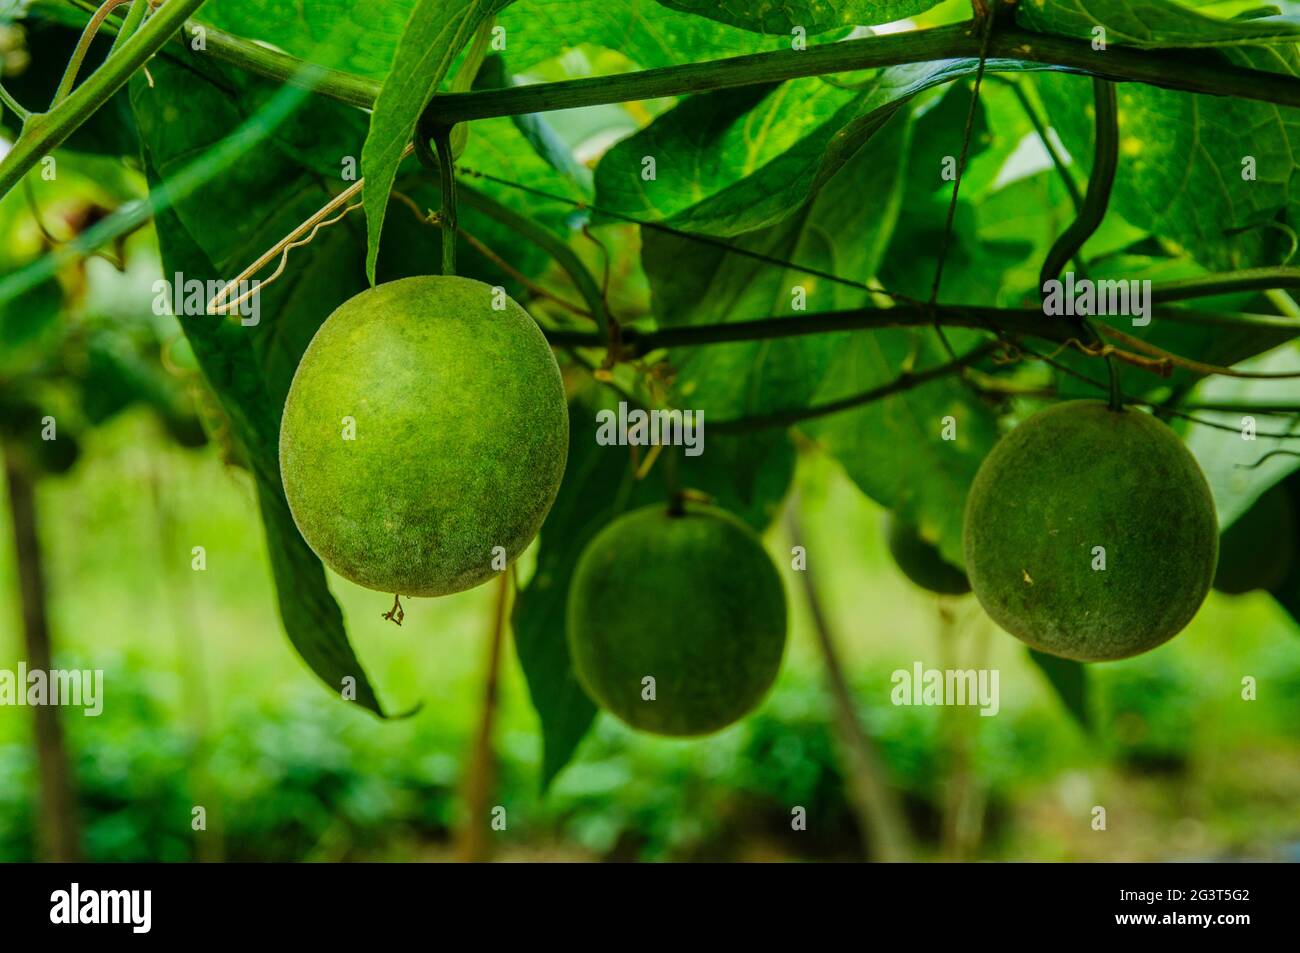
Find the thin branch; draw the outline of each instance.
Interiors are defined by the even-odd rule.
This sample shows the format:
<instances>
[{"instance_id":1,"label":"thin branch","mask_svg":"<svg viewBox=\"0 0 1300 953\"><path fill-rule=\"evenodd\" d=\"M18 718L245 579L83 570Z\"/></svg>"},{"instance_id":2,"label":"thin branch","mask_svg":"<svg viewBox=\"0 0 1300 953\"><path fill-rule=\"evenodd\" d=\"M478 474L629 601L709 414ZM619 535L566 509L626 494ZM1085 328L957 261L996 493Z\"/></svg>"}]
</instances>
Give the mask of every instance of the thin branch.
<instances>
[{"instance_id":1,"label":"thin branch","mask_svg":"<svg viewBox=\"0 0 1300 953\"><path fill-rule=\"evenodd\" d=\"M488 809L495 778L495 757L493 749L493 736L497 713L502 649L507 622L513 566L509 570L501 572L489 636L488 654L484 678L482 709L463 783L465 814L457 845L457 859L463 862L482 862L490 859Z\"/></svg>"},{"instance_id":2,"label":"thin branch","mask_svg":"<svg viewBox=\"0 0 1300 953\"><path fill-rule=\"evenodd\" d=\"M1106 325L1101 325L1100 329L1103 335L1114 338L1129 347L1154 356L1173 365L1203 376L1217 375L1245 379L1269 380L1294 379L1300 378L1300 372L1278 372L1244 371L1198 361L1181 356ZM1296 330L1300 333L1300 325Z\"/></svg>"},{"instance_id":3,"label":"thin branch","mask_svg":"<svg viewBox=\"0 0 1300 953\"><path fill-rule=\"evenodd\" d=\"M107 61L61 102L47 113L31 115L24 124L23 132L0 162L0 197L4 196L39 160L59 146L127 82L131 76L167 43L188 17L198 10L205 0L168 0L121 48L111 60Z\"/></svg>"},{"instance_id":4,"label":"thin branch","mask_svg":"<svg viewBox=\"0 0 1300 953\"><path fill-rule=\"evenodd\" d=\"M7 90L1 83L0 86L0 103L8 108L17 115L20 121L25 122L31 114L29 110L22 106Z\"/></svg>"},{"instance_id":5,"label":"thin branch","mask_svg":"<svg viewBox=\"0 0 1300 953\"><path fill-rule=\"evenodd\" d=\"M442 275L447 276L456 275L457 197L457 189L454 164L452 159L451 126L441 126L433 131L433 139L438 159L441 205L438 219L442 234Z\"/></svg>"},{"instance_id":6,"label":"thin branch","mask_svg":"<svg viewBox=\"0 0 1300 953\"><path fill-rule=\"evenodd\" d=\"M617 323L609 313L602 293L593 276L571 247L561 238L539 223L508 208L477 189L461 184L460 190L463 203L490 217L543 250L565 271L594 317L600 330L600 343L608 348L611 354L617 354L622 349L622 335Z\"/></svg>"},{"instance_id":7,"label":"thin branch","mask_svg":"<svg viewBox=\"0 0 1300 953\"><path fill-rule=\"evenodd\" d=\"M880 309L865 308L735 322L662 328L650 331L624 328L624 346L626 355L639 356L661 348L706 346L737 341L764 340L837 332L929 326L937 315L943 326L985 330L991 327L1007 333L1041 339L1060 345L1077 339L1077 327L1066 318L1044 315L1040 309L960 305L939 305L932 310L923 306L902 306ZM1200 312L1171 308L1154 312L1163 320L1185 324L1276 332L1278 344L1300 335L1300 324L1270 316ZM555 331L547 333L553 344L566 347L599 347L602 343L601 335L583 331Z\"/></svg>"},{"instance_id":8,"label":"thin branch","mask_svg":"<svg viewBox=\"0 0 1300 953\"><path fill-rule=\"evenodd\" d=\"M825 667L837 729L846 757L845 771L850 800L859 819L869 859L890 862L908 861L915 853L912 833L898 795L890 786L880 757L858 718L853 697L832 635L829 617L823 607L810 568L798 572ZM799 501L797 493L786 509L787 530L793 544L803 544L804 536L798 515Z\"/></svg>"},{"instance_id":9,"label":"thin branch","mask_svg":"<svg viewBox=\"0 0 1300 953\"><path fill-rule=\"evenodd\" d=\"M1152 303L1165 303L1204 297L1254 291L1263 291L1300 288L1300 267L1264 267L1223 273L1214 273L1163 283L1152 288L1151 299Z\"/></svg>"},{"instance_id":10,"label":"thin branch","mask_svg":"<svg viewBox=\"0 0 1300 953\"><path fill-rule=\"evenodd\" d=\"M52 108L62 102L71 92L78 74L91 45L104 21L115 8L132 0L104 0L84 29L70 59L52 101Z\"/></svg>"},{"instance_id":11,"label":"thin branch","mask_svg":"<svg viewBox=\"0 0 1300 953\"><path fill-rule=\"evenodd\" d=\"M448 123L673 96L862 69L979 56L979 44L972 21L928 29L880 35L811 46L801 51L783 50L623 74L435 96L430 111L438 121ZM1241 98L1300 107L1300 79L1282 74L1236 67L1208 59L1204 54L1110 46L1102 56L1088 42L1000 25L990 44L988 70L1020 72L1016 59L1119 81L1135 81L1177 90ZM381 83L336 70L322 70L308 83L303 76L303 61L206 25L206 53L254 73L283 82L307 85L315 92L361 108L372 108Z\"/></svg>"},{"instance_id":12,"label":"thin branch","mask_svg":"<svg viewBox=\"0 0 1300 953\"><path fill-rule=\"evenodd\" d=\"M139 26L143 21L151 5L151 0L130 0L132 6L127 12L120 28L116 27L116 35L108 56L114 55L130 36L134 35Z\"/></svg>"},{"instance_id":13,"label":"thin branch","mask_svg":"<svg viewBox=\"0 0 1300 953\"><path fill-rule=\"evenodd\" d=\"M1189 413L1171 408L1160 403L1134 399L1130 403L1150 408L1158 414L1174 416L1194 424L1228 432L1240 433L1240 427L1223 424L1196 417ZM1108 390L1108 386L1070 367L1022 345L1021 350L1027 355L1048 365L1060 372L1102 391ZM1282 439L1300 439L1300 434L1289 432L1284 433L1255 431L1258 437Z\"/></svg>"},{"instance_id":14,"label":"thin branch","mask_svg":"<svg viewBox=\"0 0 1300 953\"><path fill-rule=\"evenodd\" d=\"M905 372L886 384L831 402L763 415L714 422L708 427L714 433L740 433L789 426L802 421L826 416L865 405L911 389L932 381L958 373L966 367L982 359L1002 347L1001 342L987 342L957 359L920 372Z\"/></svg>"}]
</instances>

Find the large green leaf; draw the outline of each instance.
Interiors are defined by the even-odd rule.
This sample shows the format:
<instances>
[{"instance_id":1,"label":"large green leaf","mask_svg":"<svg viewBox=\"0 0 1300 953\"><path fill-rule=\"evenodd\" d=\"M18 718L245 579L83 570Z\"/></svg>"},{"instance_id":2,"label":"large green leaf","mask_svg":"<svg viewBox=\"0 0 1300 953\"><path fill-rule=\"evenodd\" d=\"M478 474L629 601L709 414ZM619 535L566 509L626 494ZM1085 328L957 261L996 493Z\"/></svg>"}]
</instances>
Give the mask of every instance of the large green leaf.
<instances>
[{"instance_id":1,"label":"large green leaf","mask_svg":"<svg viewBox=\"0 0 1300 953\"><path fill-rule=\"evenodd\" d=\"M1024 0L1016 8L1016 20L1029 29L1091 39L1097 27L1103 28L1106 43L1144 48L1176 48L1219 47L1273 43L1293 43L1300 38L1300 22L1294 18L1277 16L1260 19L1224 19L1204 14L1169 0Z\"/></svg>"},{"instance_id":2,"label":"large green leaf","mask_svg":"<svg viewBox=\"0 0 1300 953\"><path fill-rule=\"evenodd\" d=\"M866 305L870 296L863 290L653 230L643 230L643 264L651 284L655 314L664 327L739 322L781 316L797 322L801 315ZM779 224L735 237L731 244L739 248L860 281L875 273L894 228L901 201L900 184L908 151L910 117L899 113L870 145L851 159L815 198ZM677 375L672 399L678 406L703 409L712 421L758 416L806 406L826 373L842 335L813 335L781 339L735 342L694 349L675 349L670 356ZM801 290L803 309L794 311L796 288Z\"/></svg>"},{"instance_id":3,"label":"large green leaf","mask_svg":"<svg viewBox=\"0 0 1300 953\"><path fill-rule=\"evenodd\" d=\"M595 709L575 678L568 650L565 623L566 604L571 576L585 545L601 528L624 512L667 499L662 459L647 479L638 482L628 448L596 444L596 410L612 405L608 390L579 396L570 406L570 444L567 468L559 494L542 530L536 570L517 600L513 619L517 651L543 731L543 786L547 786L571 758L594 718ZM793 447L783 432L752 438L708 436L704 453L695 458L680 456L678 473L683 485L712 494L717 504L739 515L760 530L773 519L794 473Z\"/></svg>"},{"instance_id":4,"label":"large green leaf","mask_svg":"<svg viewBox=\"0 0 1300 953\"><path fill-rule=\"evenodd\" d=\"M1080 727L1087 731L1092 727L1092 717L1089 701L1089 676L1086 666L1077 661L1046 654L1030 648L1028 652L1031 660L1040 670L1067 711Z\"/></svg>"},{"instance_id":5,"label":"large green leaf","mask_svg":"<svg viewBox=\"0 0 1300 953\"><path fill-rule=\"evenodd\" d=\"M1213 494L1221 528L1227 528L1269 488L1297 469L1300 459L1295 455L1297 440L1257 435L1251 440L1243 437L1243 418L1248 414L1197 410L1193 416L1229 430L1193 424L1188 427L1186 441L1205 473ZM1199 403L1259 404L1300 403L1300 379L1248 379L1228 377L1208 378L1194 393L1192 400ZM1300 373L1300 348L1290 344L1242 366L1252 370L1276 373ZM1257 433L1289 433L1295 431L1294 415L1277 416L1254 415Z\"/></svg>"},{"instance_id":6,"label":"large green leaf","mask_svg":"<svg viewBox=\"0 0 1300 953\"><path fill-rule=\"evenodd\" d=\"M911 98L923 91L973 73L979 64L973 58L894 67L881 71L864 89L852 94L817 79L792 81L766 91L760 88L698 96L665 113L639 133L618 144L602 160L596 173L597 205L641 219L664 222L681 229L723 236L736 235L775 224L795 212L822 186ZM998 61L996 68L1007 71L1035 68L1018 62ZM655 178L643 176L646 156L655 158Z\"/></svg>"},{"instance_id":7,"label":"large green leaf","mask_svg":"<svg viewBox=\"0 0 1300 953\"><path fill-rule=\"evenodd\" d=\"M749 0L658 0L665 6L759 33L790 35L793 29L801 27L809 34L820 33L837 27L885 24L918 14L936 5L939 0L789 0L779 3Z\"/></svg>"},{"instance_id":8,"label":"large green leaf","mask_svg":"<svg viewBox=\"0 0 1300 953\"><path fill-rule=\"evenodd\" d=\"M940 381L862 408L808 422L803 427L838 457L862 491L921 526L928 539L938 540L948 558L960 563L960 519L968 483L997 434L994 416L955 381ZM927 367L946 358L929 335L896 330L725 344L670 353L677 374L673 399L678 406L706 409L709 419L753 417L850 396L893 380L908 366ZM740 247L860 280L873 276L897 219L907 147L908 118L892 111L880 134L848 161L812 200L775 225L739 236ZM793 286L804 286L809 312L861 306L870 300L866 292L646 230L643 259L654 290L656 318L664 325L741 321L784 314L798 321L791 307ZM674 152L693 168L717 161L708 148L682 146ZM942 441L943 416L957 417L957 441Z\"/></svg>"},{"instance_id":9,"label":"large green leaf","mask_svg":"<svg viewBox=\"0 0 1300 953\"><path fill-rule=\"evenodd\" d=\"M497 21L504 30L506 50L515 69L525 70L584 43L616 50L643 68L743 54L770 47L758 36L695 16L663 8L646 0L524 0L503 11ZM303 3L280 0L208 0L198 19L238 35L267 42L308 61L374 79L382 79L390 73L395 51L418 0L312 0Z\"/></svg>"},{"instance_id":10,"label":"large green leaf","mask_svg":"<svg viewBox=\"0 0 1300 953\"><path fill-rule=\"evenodd\" d=\"M1300 560L1293 559L1290 570L1285 578L1269 592L1296 623L1300 623ZM1300 471L1294 471L1282 481L1283 488L1290 495L1294 512L1300 512Z\"/></svg>"},{"instance_id":11,"label":"large green leaf","mask_svg":"<svg viewBox=\"0 0 1300 953\"><path fill-rule=\"evenodd\" d=\"M617 51L643 69L740 55L770 48L770 42L747 31L729 27L701 17L674 11L645 0L525 0L505 10L497 21L506 31L506 53L514 70L524 71L573 47L589 44Z\"/></svg>"},{"instance_id":12,"label":"large green leaf","mask_svg":"<svg viewBox=\"0 0 1300 953\"><path fill-rule=\"evenodd\" d=\"M861 491L915 526L924 538L938 545L945 559L956 565L963 565L961 538L962 518L968 489L982 460L999 437L995 414L951 375L854 409L809 421L800 427L830 452ZM823 403L854 395L894 380L911 363L920 371L948 360L930 331L892 331L849 334L838 346L835 359L814 402ZM955 423L952 440L943 439L946 423Z\"/></svg>"},{"instance_id":13,"label":"large green leaf","mask_svg":"<svg viewBox=\"0 0 1300 953\"><path fill-rule=\"evenodd\" d=\"M363 197L368 233L367 274L373 284L382 229L391 191L405 148L414 136L418 119L462 48L466 46L479 26L513 0L417 0L396 48L391 66L372 110L369 133L362 151L362 170L366 180Z\"/></svg>"},{"instance_id":14,"label":"large green leaf","mask_svg":"<svg viewBox=\"0 0 1300 953\"><path fill-rule=\"evenodd\" d=\"M1186 250L1208 269L1223 270L1278 263L1284 253L1286 238L1268 226L1279 218L1297 226L1295 142L1300 141L1300 111L1240 99L1193 95L1137 84L1119 86L1120 164L1109 207L1134 225ZM1080 76L1039 76L1039 89L1050 112L1051 121L1076 163L1085 171L1091 167L1093 132L1090 81ZM1272 55L1258 50L1238 50L1232 55L1244 61ZM1248 160L1253 163L1254 179L1247 176Z\"/></svg>"},{"instance_id":15,"label":"large green leaf","mask_svg":"<svg viewBox=\"0 0 1300 953\"><path fill-rule=\"evenodd\" d=\"M416 0L310 0L306 2L287 2L283 0L208 0L196 19L238 35L272 44L298 57L327 67L377 79L383 78L389 71L395 50Z\"/></svg>"}]
</instances>

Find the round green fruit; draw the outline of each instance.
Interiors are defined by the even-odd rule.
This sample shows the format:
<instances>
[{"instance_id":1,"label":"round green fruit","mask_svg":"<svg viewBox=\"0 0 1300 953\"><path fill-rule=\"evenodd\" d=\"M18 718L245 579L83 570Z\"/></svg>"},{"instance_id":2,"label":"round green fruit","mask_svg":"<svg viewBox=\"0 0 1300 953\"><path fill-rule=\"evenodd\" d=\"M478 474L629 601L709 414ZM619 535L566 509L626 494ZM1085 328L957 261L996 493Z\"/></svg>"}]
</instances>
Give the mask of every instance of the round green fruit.
<instances>
[{"instance_id":1,"label":"round green fruit","mask_svg":"<svg viewBox=\"0 0 1300 953\"><path fill-rule=\"evenodd\" d=\"M1120 659L1148 651L1171 638L1191 620L1209 590L1217 559L1218 537L1214 506L1208 485L1194 458L1165 424L1136 410L1113 411L1098 401L1070 401L1053 406L1030 417L997 444L984 461L970 489L964 522L964 557L972 588L986 611L1004 629L1040 651L1083 661Z\"/></svg>"},{"instance_id":2,"label":"round green fruit","mask_svg":"<svg viewBox=\"0 0 1300 953\"><path fill-rule=\"evenodd\" d=\"M735 516L712 507L687 504L679 513L659 504L620 517L595 536L580 557L568 598L568 640L577 678L594 701L634 728L662 735L691 736L714 732L740 719L758 704L776 678L784 650L787 624L786 600L780 576L755 533ZM646 699L648 678L653 678L654 699Z\"/></svg>"},{"instance_id":3,"label":"round green fruit","mask_svg":"<svg viewBox=\"0 0 1300 953\"><path fill-rule=\"evenodd\" d=\"M943 559L937 547L924 540L915 527L891 514L886 514L885 523L886 541L891 555L905 576L918 586L931 592L942 595L960 595L970 592L970 585L965 573Z\"/></svg>"},{"instance_id":4,"label":"round green fruit","mask_svg":"<svg viewBox=\"0 0 1300 953\"><path fill-rule=\"evenodd\" d=\"M1215 589L1225 594L1236 595L1259 589L1268 590L1274 588L1287 577L1294 559L1294 538L1295 516L1290 496L1281 485L1275 485L1263 494L1246 513L1239 517L1221 536L1218 565L1213 584Z\"/></svg>"},{"instance_id":5,"label":"round green fruit","mask_svg":"<svg viewBox=\"0 0 1300 953\"><path fill-rule=\"evenodd\" d=\"M506 560L515 559L536 535L559 489L568 450L568 417L560 372L544 337L528 314L510 298L496 311L492 287L462 277L411 277L370 288L342 304L318 329L295 372L284 409L279 449L283 485L296 525L311 548L340 575L368 588L401 595L436 596L469 589L494 575L502 546Z\"/></svg>"}]
</instances>

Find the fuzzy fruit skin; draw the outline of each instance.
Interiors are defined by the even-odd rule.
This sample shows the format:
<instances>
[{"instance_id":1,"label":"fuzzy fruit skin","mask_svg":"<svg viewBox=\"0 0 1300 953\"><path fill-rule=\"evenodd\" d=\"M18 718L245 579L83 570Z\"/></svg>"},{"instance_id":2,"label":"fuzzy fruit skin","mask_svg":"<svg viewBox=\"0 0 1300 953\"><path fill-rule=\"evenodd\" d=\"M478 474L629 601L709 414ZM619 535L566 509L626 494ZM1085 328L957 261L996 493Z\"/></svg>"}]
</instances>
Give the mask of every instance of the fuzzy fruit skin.
<instances>
[{"instance_id":1,"label":"fuzzy fruit skin","mask_svg":"<svg viewBox=\"0 0 1300 953\"><path fill-rule=\"evenodd\" d=\"M962 570L943 560L937 548L923 539L915 527L899 519L891 513L886 515L885 522L886 541L891 555L905 576L919 587L940 595L962 595L971 591L970 583Z\"/></svg>"},{"instance_id":2,"label":"fuzzy fruit skin","mask_svg":"<svg viewBox=\"0 0 1300 953\"><path fill-rule=\"evenodd\" d=\"M1270 590L1280 584L1289 574L1294 558L1295 514L1290 496L1281 485L1275 485L1268 490L1221 535L1218 567L1212 585L1221 593L1235 595L1258 589Z\"/></svg>"},{"instance_id":3,"label":"fuzzy fruit skin","mask_svg":"<svg viewBox=\"0 0 1300 953\"><path fill-rule=\"evenodd\" d=\"M1191 454L1165 424L1135 409L1115 412L1097 400L1059 403L1030 417L998 443L985 460L972 483L965 512L963 555L973 590L988 614L1004 629L1042 652L1083 661L1121 659L1152 649L1175 635L1189 622L1207 595L1217 562L1218 536L1215 511L1208 484ZM1105 547L1106 570L1092 570L1095 546Z\"/></svg>"},{"instance_id":4,"label":"fuzzy fruit skin","mask_svg":"<svg viewBox=\"0 0 1300 953\"><path fill-rule=\"evenodd\" d=\"M583 551L572 581L567 606L569 648L578 679L593 700L634 728L661 735L696 736L714 732L738 720L757 705L775 680L784 652L788 613L782 580L756 534L739 519L717 508L688 504L682 515L674 515L661 503L629 513L603 528ZM655 677L656 700L642 700L643 677Z\"/></svg>"},{"instance_id":5,"label":"fuzzy fruit skin","mask_svg":"<svg viewBox=\"0 0 1300 953\"><path fill-rule=\"evenodd\" d=\"M346 301L322 325L307 348L292 381L282 419L279 453L284 489L297 526L312 549L341 576L374 590L413 596L436 596L470 589L494 575L492 548L502 546L509 561L515 559L536 535L559 489L568 452L568 415L559 369L541 331L521 307L507 297L504 310L492 310L492 288L479 282L451 276L421 276L381 284ZM342 440L345 416L355 418L355 440Z\"/></svg>"}]
</instances>

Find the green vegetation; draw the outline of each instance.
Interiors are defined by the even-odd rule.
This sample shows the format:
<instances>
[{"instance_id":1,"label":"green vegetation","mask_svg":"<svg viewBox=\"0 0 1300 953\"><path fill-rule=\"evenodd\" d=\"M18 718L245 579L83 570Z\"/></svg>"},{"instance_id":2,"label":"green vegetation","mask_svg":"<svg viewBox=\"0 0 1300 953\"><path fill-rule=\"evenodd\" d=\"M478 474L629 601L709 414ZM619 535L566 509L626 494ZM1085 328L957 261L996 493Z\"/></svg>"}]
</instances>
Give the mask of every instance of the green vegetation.
<instances>
[{"instance_id":1,"label":"green vegetation","mask_svg":"<svg viewBox=\"0 0 1300 953\"><path fill-rule=\"evenodd\" d=\"M1268 490L1221 536L1218 563L1213 582L1215 590L1230 595L1237 595L1256 590L1273 590L1285 581L1293 565L1296 537L1296 517L1290 494L1283 486L1277 485Z\"/></svg>"},{"instance_id":2,"label":"green vegetation","mask_svg":"<svg viewBox=\"0 0 1300 953\"><path fill-rule=\"evenodd\" d=\"M965 573L959 568L944 560L935 546L925 541L916 528L891 515L885 519L885 537L891 555L902 572L914 583L922 588L939 595L962 595L972 590Z\"/></svg>"}]
</instances>

